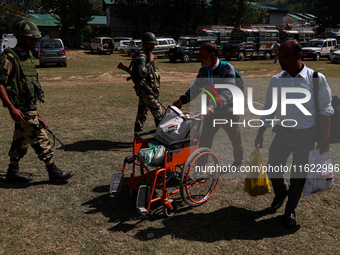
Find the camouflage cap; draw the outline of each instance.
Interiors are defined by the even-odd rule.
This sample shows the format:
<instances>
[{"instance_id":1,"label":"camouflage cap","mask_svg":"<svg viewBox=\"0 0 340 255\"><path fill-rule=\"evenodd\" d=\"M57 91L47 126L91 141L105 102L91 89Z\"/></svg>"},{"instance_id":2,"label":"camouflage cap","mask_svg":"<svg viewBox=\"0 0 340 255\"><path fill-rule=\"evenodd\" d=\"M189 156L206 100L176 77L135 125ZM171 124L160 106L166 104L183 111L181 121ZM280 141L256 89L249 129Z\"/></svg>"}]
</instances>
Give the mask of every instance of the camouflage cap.
<instances>
[{"instance_id":1,"label":"camouflage cap","mask_svg":"<svg viewBox=\"0 0 340 255\"><path fill-rule=\"evenodd\" d=\"M24 20L22 21L21 21L16 25L14 35L17 36L23 36L36 38L40 38L41 36L40 32L37 26L33 23L29 21Z\"/></svg>"}]
</instances>

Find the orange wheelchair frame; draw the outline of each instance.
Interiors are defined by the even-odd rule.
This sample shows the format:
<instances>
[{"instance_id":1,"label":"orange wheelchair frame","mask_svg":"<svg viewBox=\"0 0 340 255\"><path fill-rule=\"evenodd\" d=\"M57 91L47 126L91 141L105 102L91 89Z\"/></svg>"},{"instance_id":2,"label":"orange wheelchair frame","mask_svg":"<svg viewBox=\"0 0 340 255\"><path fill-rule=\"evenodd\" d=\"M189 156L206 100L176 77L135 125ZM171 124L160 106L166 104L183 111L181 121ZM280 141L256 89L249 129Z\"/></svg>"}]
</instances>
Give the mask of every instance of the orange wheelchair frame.
<instances>
[{"instance_id":1,"label":"orange wheelchair frame","mask_svg":"<svg viewBox=\"0 0 340 255\"><path fill-rule=\"evenodd\" d=\"M133 145L133 156L125 158L121 173L113 174L110 186L110 195L114 197L119 194L122 186L128 186L137 193L137 202L136 204L138 212L148 214L152 203L159 201L163 204L163 212L168 217L172 216L176 213L177 207L177 202L169 198L169 196L179 193L184 201L191 206L199 206L208 200L215 190L219 179L219 171L212 172L199 173L195 170L203 161L206 166L208 161L210 166L215 166L220 165L216 156L209 148L199 148L199 140L187 138L183 140L174 142L166 147L163 165L152 169L141 161L138 154L141 149L147 147L147 143L154 139L152 138L144 138L144 136L155 133L156 129L151 131L136 132ZM167 183L175 174L179 179L179 188L168 193L167 187ZM124 175L127 164L132 164L132 172L129 180L124 183ZM155 189L161 190L162 194L157 197ZM138 167L141 172L139 175L138 171Z\"/></svg>"}]
</instances>

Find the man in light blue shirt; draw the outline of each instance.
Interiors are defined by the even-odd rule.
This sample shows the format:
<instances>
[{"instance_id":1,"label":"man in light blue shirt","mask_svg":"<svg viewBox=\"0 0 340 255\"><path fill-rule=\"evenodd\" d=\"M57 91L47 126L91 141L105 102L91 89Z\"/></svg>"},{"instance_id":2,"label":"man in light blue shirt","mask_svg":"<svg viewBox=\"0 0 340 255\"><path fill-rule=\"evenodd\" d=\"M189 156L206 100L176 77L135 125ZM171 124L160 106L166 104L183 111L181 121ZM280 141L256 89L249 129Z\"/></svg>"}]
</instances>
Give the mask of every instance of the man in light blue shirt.
<instances>
[{"instance_id":1,"label":"man in light blue shirt","mask_svg":"<svg viewBox=\"0 0 340 255\"><path fill-rule=\"evenodd\" d=\"M295 40L287 40L281 46L279 52L279 61L283 71L272 78L268 88L267 93L264 110L271 109L271 106L277 104L276 110L267 115L262 117L265 125L259 128L255 143L256 147L262 147L263 143L263 135L266 129L272 122L269 120L275 118L278 124L272 129L276 135L269 149L268 169L276 167L285 166L288 158L291 153L293 154L293 159L291 171L290 185L289 187L283 176L284 171L276 171L268 172L274 190L275 196L271 206L275 211L281 207L287 195L288 199L285 209L283 225L287 227L292 227L296 225L296 214L295 210L301 197L307 172L303 171L304 167L308 162L309 151L313 149L316 135L319 136L318 147L321 154L329 150L329 141L330 117L333 113L333 109L331 105L331 91L324 75L318 73L319 88L318 92L319 114L319 129L316 128L316 118L313 88L313 70L305 66L301 61L301 45ZM273 93L275 96L277 92L277 100L273 100ZM290 93L285 93L284 90L291 91Z\"/></svg>"}]
</instances>

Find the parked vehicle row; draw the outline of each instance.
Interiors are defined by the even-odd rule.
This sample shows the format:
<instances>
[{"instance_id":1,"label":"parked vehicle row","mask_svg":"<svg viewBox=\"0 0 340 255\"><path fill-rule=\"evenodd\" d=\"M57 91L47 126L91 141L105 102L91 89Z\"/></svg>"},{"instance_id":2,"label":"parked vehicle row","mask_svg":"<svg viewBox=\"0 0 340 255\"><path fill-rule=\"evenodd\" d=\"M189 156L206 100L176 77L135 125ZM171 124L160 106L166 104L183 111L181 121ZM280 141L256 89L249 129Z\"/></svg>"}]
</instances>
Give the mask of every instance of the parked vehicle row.
<instances>
[{"instance_id":1,"label":"parked vehicle row","mask_svg":"<svg viewBox=\"0 0 340 255\"><path fill-rule=\"evenodd\" d=\"M227 44L221 44L220 55L227 60L234 58L241 61L247 58L262 57L268 60L274 56L273 47L276 42L280 40L280 31L271 27L254 27L249 29L241 28L236 28L232 31L230 39ZM188 37L180 37L176 46L176 41L172 38L157 38L157 42L153 51L154 56L169 58L170 62L175 62L179 60L186 63L193 59L197 59L200 47L203 42L211 42L219 44L219 38L214 36L192 36ZM113 38L107 37L98 37L90 43L91 52L95 51L102 52L108 52L111 54L114 50L118 50L121 54L126 53L130 57L143 46L141 39L133 39L129 37L117 37ZM302 52L303 58L312 58L317 61L322 57L328 57L332 62L337 62L337 56L334 54L330 57L330 53L336 44L336 39L332 38L320 38L316 39L312 39L305 43ZM303 39L312 38L312 33L305 33ZM290 33L286 33L286 38L296 34ZM295 33L302 38L302 34Z\"/></svg>"}]
</instances>

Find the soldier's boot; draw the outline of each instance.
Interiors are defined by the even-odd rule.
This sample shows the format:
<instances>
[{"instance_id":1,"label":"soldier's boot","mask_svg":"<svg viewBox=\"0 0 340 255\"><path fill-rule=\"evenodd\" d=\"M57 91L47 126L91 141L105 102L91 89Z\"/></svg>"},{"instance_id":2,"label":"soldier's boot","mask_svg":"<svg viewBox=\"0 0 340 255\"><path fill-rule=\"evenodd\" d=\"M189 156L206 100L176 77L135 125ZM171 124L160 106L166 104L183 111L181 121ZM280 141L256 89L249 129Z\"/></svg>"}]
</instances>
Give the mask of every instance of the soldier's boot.
<instances>
[{"instance_id":1,"label":"soldier's boot","mask_svg":"<svg viewBox=\"0 0 340 255\"><path fill-rule=\"evenodd\" d=\"M19 166L10 164L6 175L6 181L9 183L27 183L33 181L34 179L32 175L26 175L19 172Z\"/></svg>"},{"instance_id":2,"label":"soldier's boot","mask_svg":"<svg viewBox=\"0 0 340 255\"><path fill-rule=\"evenodd\" d=\"M47 166L47 170L49 175L49 179L51 183L54 183L63 182L67 180L73 176L74 175L73 172L69 172L61 170L56 166L54 162L53 163Z\"/></svg>"}]
</instances>

